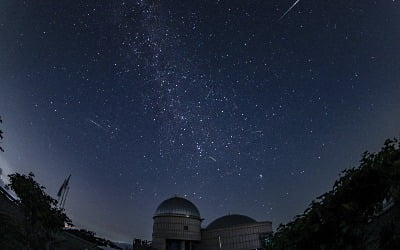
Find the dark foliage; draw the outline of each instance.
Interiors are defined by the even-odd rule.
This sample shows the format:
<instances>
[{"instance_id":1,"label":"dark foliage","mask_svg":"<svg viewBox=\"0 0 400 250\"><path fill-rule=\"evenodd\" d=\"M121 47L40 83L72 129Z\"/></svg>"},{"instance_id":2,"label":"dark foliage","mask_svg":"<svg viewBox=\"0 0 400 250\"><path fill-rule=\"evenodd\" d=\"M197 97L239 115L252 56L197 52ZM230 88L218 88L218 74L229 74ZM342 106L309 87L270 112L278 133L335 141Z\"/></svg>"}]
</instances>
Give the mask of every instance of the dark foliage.
<instances>
[{"instance_id":1,"label":"dark foliage","mask_svg":"<svg viewBox=\"0 0 400 250\"><path fill-rule=\"evenodd\" d=\"M0 243L1 241L0 249L25 249L26 242L23 234L22 233L22 227L19 222L15 220L11 217L7 215L3 214L0 214Z\"/></svg>"},{"instance_id":2,"label":"dark foliage","mask_svg":"<svg viewBox=\"0 0 400 250\"><path fill-rule=\"evenodd\" d=\"M7 186L14 191L19 198L19 204L24 216L22 226L22 231L28 247L35 249L43 249L47 243L52 239L52 235L62 229L66 225L64 223L71 224L70 219L65 214L63 210L57 207L57 201L45 193L44 187L39 185L34 179L34 174L29 172L29 175L23 175L16 173L9 175L10 184Z\"/></svg>"},{"instance_id":3,"label":"dark foliage","mask_svg":"<svg viewBox=\"0 0 400 250\"><path fill-rule=\"evenodd\" d=\"M371 242L371 237L370 223L377 219L382 210L383 201L390 201L394 206L394 211L399 211L398 207L400 196L400 154L399 143L395 139L386 141L380 152L376 153L364 153L358 167L343 171L343 175L335 182L333 189L317 198L302 215L297 216L294 221L279 226L270 243L268 249L367 249ZM399 236L391 225L378 226L379 231L375 237L379 249L388 249L386 245L399 246Z\"/></svg>"}]
</instances>

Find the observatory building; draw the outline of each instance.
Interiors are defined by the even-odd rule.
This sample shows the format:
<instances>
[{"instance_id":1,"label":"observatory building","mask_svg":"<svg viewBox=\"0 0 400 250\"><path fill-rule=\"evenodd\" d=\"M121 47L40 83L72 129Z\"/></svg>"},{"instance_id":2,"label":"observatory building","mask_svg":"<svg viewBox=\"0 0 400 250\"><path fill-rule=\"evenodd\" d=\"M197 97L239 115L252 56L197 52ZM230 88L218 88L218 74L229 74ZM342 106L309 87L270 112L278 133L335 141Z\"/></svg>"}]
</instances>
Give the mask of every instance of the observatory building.
<instances>
[{"instance_id":1,"label":"observatory building","mask_svg":"<svg viewBox=\"0 0 400 250\"><path fill-rule=\"evenodd\" d=\"M166 200L161 203L156 210L154 217L152 247L156 250L248 250L261 249L272 233L272 224L270 221L258 222L248 216L240 215L227 215L219 218L210 223L205 229L201 227L202 218L198 209L193 203L186 199L179 197L174 197Z\"/></svg>"}]
</instances>

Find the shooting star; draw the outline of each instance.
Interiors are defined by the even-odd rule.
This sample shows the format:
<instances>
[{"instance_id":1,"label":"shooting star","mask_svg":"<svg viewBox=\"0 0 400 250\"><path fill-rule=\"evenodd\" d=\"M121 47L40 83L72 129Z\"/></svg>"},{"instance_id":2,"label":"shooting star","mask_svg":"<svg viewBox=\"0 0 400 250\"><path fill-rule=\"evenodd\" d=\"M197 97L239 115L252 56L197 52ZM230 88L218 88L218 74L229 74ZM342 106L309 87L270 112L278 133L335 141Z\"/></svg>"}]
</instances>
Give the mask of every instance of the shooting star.
<instances>
[{"instance_id":1,"label":"shooting star","mask_svg":"<svg viewBox=\"0 0 400 250\"><path fill-rule=\"evenodd\" d=\"M205 99L209 99L208 98L212 92L214 90L212 89L211 88L207 95Z\"/></svg>"},{"instance_id":2,"label":"shooting star","mask_svg":"<svg viewBox=\"0 0 400 250\"><path fill-rule=\"evenodd\" d=\"M214 157L210 156L208 157L215 162L217 162L217 161Z\"/></svg>"},{"instance_id":3,"label":"shooting star","mask_svg":"<svg viewBox=\"0 0 400 250\"><path fill-rule=\"evenodd\" d=\"M87 119L89 122L100 128L104 130L106 130L103 126L91 119Z\"/></svg>"},{"instance_id":4,"label":"shooting star","mask_svg":"<svg viewBox=\"0 0 400 250\"><path fill-rule=\"evenodd\" d=\"M280 21L294 8L300 1L301 0L296 0L288 10L280 17L278 21Z\"/></svg>"}]
</instances>

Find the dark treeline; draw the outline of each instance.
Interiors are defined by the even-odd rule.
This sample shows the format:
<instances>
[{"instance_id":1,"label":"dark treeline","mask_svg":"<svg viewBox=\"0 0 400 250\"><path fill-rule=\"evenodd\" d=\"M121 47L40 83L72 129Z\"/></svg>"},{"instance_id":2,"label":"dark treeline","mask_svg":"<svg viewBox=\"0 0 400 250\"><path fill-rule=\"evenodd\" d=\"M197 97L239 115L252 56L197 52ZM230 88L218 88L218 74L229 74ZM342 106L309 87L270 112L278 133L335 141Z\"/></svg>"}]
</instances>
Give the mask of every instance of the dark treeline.
<instances>
[{"instance_id":1,"label":"dark treeline","mask_svg":"<svg viewBox=\"0 0 400 250\"><path fill-rule=\"evenodd\" d=\"M15 213L11 214L2 214L1 218L2 230L2 234L0 234L2 245L6 249L46 249L53 239L55 235L63 229L65 225L72 225L70 220L66 215L63 210L57 206L57 201L45 193L45 188L37 183L34 179L34 174L30 173L27 175L16 173L9 175L10 184L7 185L7 188L12 190L17 195L19 199L13 201Z\"/></svg>"},{"instance_id":2,"label":"dark treeline","mask_svg":"<svg viewBox=\"0 0 400 250\"><path fill-rule=\"evenodd\" d=\"M284 225L280 225L268 244L268 250L298 249L400 249L400 217L399 213L400 183L400 143L395 139L387 140L381 150L377 153L364 152L359 166L343 171L341 177L334 183L333 188L313 201L303 214L296 216L294 220Z\"/></svg>"},{"instance_id":3,"label":"dark treeline","mask_svg":"<svg viewBox=\"0 0 400 250\"><path fill-rule=\"evenodd\" d=\"M30 173L27 175L17 173L9 175L9 183L6 188L13 190L18 197L15 201L14 199L8 201L12 206L13 213L0 213L0 249L30 249L34 250L45 249L57 249L56 245L62 245L66 238L65 234L68 233L73 235L97 246L113 247L115 249L121 249L112 242L103 238L96 237L95 233L84 229L76 229L71 227L72 225L71 221L64 212L65 211L57 206L57 201L45 193L45 188L37 183L34 179L34 174ZM4 202L3 198L0 202Z\"/></svg>"}]
</instances>

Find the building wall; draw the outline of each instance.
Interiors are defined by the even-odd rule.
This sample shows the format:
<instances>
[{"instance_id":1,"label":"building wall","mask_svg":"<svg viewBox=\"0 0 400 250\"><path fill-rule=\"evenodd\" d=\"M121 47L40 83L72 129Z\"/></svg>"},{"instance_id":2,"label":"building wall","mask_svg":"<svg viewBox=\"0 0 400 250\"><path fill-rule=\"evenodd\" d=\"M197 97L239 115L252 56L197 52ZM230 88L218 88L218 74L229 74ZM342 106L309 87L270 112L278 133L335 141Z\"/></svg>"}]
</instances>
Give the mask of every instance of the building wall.
<instances>
[{"instance_id":1,"label":"building wall","mask_svg":"<svg viewBox=\"0 0 400 250\"><path fill-rule=\"evenodd\" d=\"M265 234L272 234L272 226L271 222L257 222L255 223L217 229L203 229L201 233L201 241L200 245L202 250L249 250L254 249L261 248L261 244L260 235Z\"/></svg>"},{"instance_id":2,"label":"building wall","mask_svg":"<svg viewBox=\"0 0 400 250\"><path fill-rule=\"evenodd\" d=\"M172 216L158 216L154 217L153 232L153 238L152 240L153 248L159 250L164 250L166 246L165 245L165 239L172 239L190 241L200 241L201 237L201 220L195 218L180 216Z\"/></svg>"}]
</instances>

